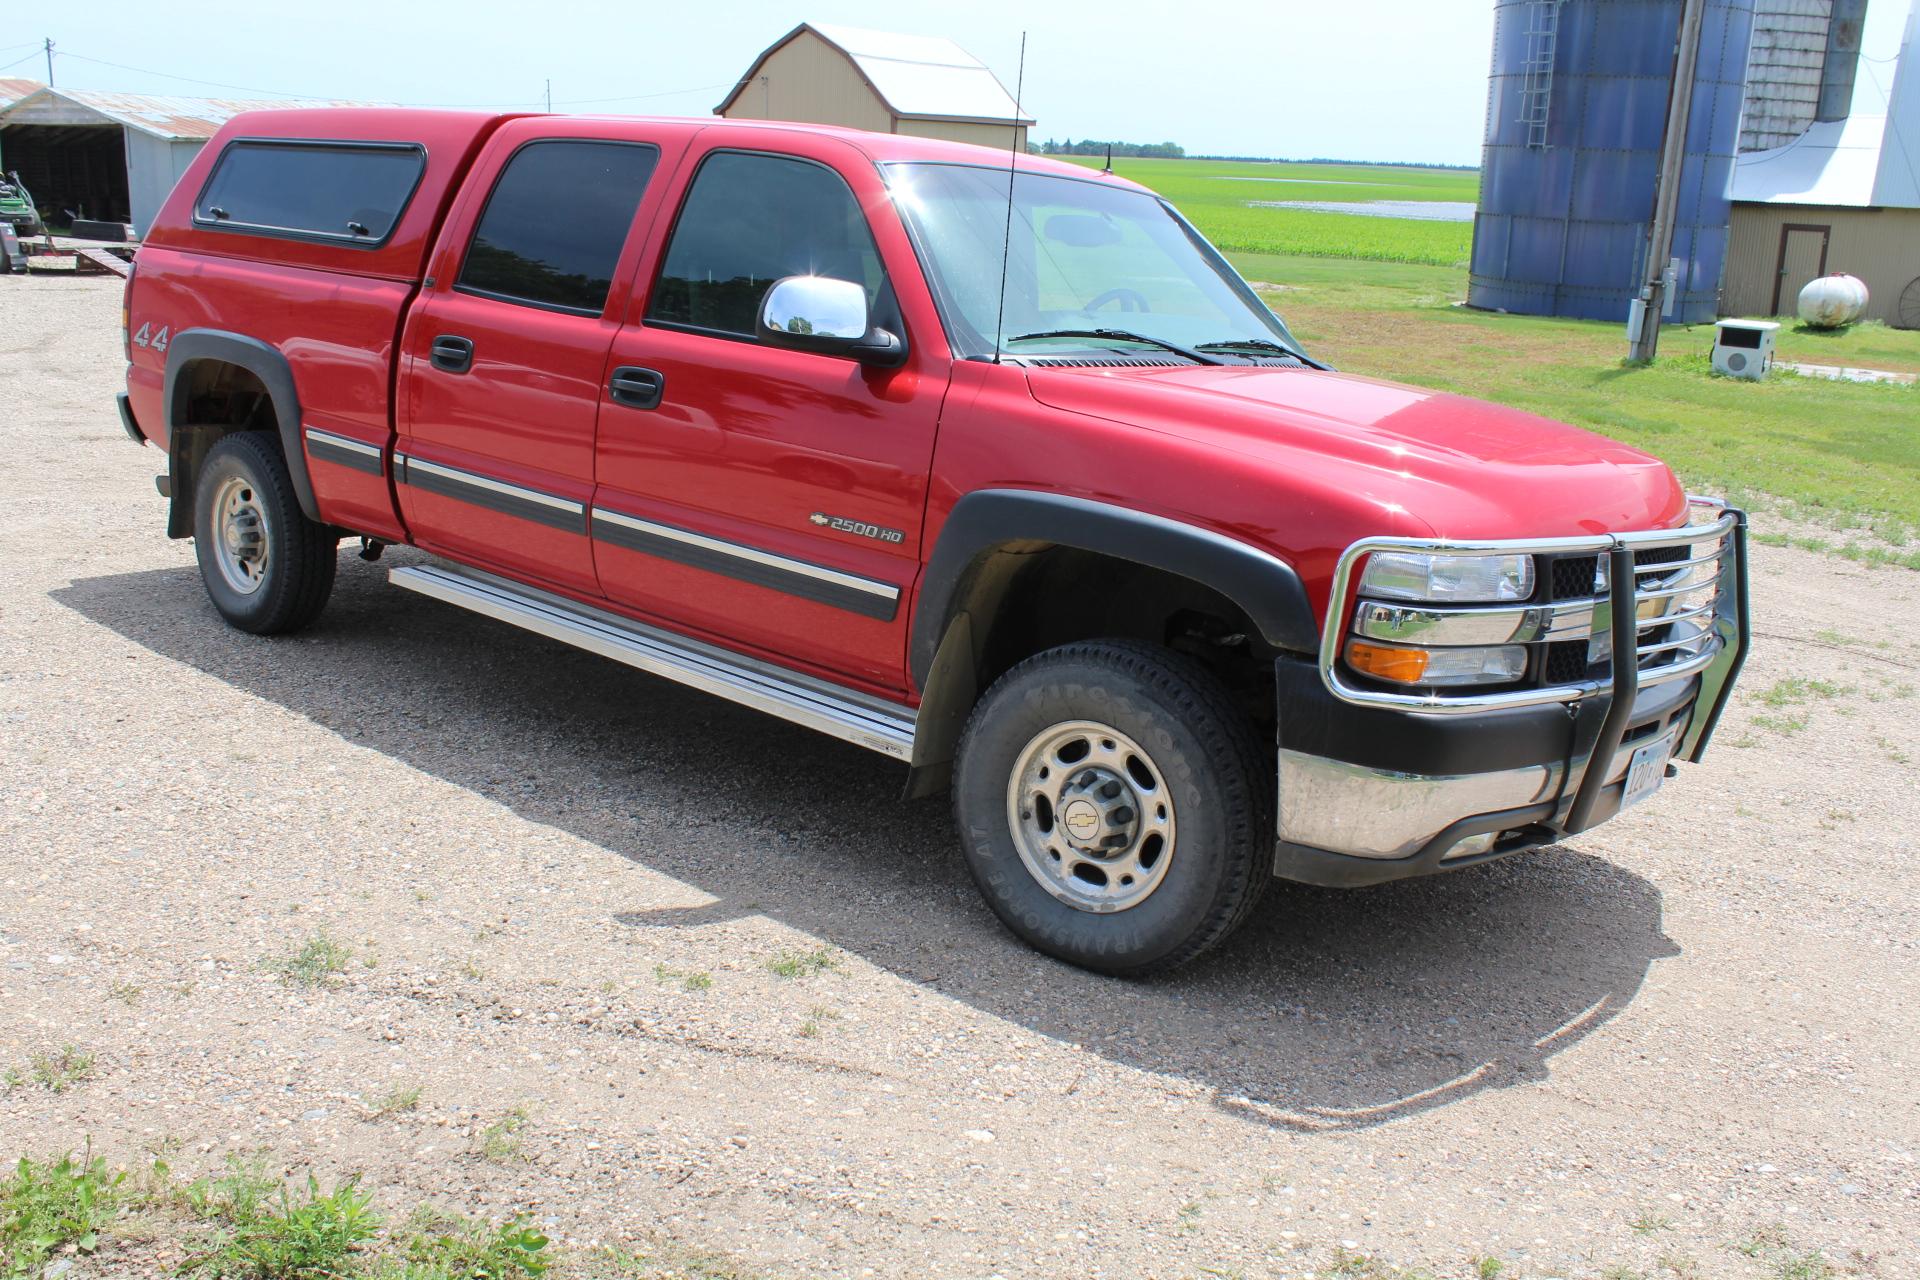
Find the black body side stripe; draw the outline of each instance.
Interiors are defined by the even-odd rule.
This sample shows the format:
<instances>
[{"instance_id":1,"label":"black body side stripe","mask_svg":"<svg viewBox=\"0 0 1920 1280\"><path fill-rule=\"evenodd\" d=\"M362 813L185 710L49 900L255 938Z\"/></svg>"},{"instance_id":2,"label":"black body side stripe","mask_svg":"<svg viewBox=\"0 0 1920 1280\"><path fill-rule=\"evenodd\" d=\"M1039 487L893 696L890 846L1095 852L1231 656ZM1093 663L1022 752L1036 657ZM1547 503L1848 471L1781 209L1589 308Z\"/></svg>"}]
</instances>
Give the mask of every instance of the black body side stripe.
<instances>
[{"instance_id":1,"label":"black body side stripe","mask_svg":"<svg viewBox=\"0 0 1920 1280\"><path fill-rule=\"evenodd\" d=\"M304 432L308 454L314 458L376 476L383 474L382 452L379 448L354 439L308 426Z\"/></svg>"},{"instance_id":2,"label":"black body side stripe","mask_svg":"<svg viewBox=\"0 0 1920 1280\"><path fill-rule=\"evenodd\" d=\"M413 457L398 458L397 478L406 485L567 532L584 535L587 531L586 512L582 504Z\"/></svg>"},{"instance_id":3,"label":"black body side stripe","mask_svg":"<svg viewBox=\"0 0 1920 1280\"><path fill-rule=\"evenodd\" d=\"M899 593L894 586L745 547L734 547L719 540L598 508L594 510L591 537L606 544L657 557L882 621L893 621L898 609Z\"/></svg>"}]
</instances>

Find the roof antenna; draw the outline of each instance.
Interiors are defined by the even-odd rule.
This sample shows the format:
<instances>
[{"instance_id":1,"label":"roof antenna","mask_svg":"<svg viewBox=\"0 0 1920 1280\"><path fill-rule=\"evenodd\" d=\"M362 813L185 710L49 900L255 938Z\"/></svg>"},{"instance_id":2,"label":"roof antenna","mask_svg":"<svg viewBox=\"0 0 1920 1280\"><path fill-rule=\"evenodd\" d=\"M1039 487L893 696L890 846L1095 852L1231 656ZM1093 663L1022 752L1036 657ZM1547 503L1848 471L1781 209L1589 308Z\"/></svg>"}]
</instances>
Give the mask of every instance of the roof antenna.
<instances>
[{"instance_id":1,"label":"roof antenna","mask_svg":"<svg viewBox=\"0 0 1920 1280\"><path fill-rule=\"evenodd\" d=\"M1023 93L1024 73L1024 56L1027 33L1022 31L1015 97L1015 116L1012 127L1009 151L1009 171L1005 226L1003 240L1003 255L996 326L994 364L1000 365L1004 340L1004 320L1014 201L1014 187L1022 117L1021 97Z\"/></svg>"},{"instance_id":2,"label":"roof antenna","mask_svg":"<svg viewBox=\"0 0 1920 1280\"><path fill-rule=\"evenodd\" d=\"M1106 162L1102 172L1104 176L1113 176L1113 146L1110 141L1107 145L1106 158Z\"/></svg>"}]
</instances>

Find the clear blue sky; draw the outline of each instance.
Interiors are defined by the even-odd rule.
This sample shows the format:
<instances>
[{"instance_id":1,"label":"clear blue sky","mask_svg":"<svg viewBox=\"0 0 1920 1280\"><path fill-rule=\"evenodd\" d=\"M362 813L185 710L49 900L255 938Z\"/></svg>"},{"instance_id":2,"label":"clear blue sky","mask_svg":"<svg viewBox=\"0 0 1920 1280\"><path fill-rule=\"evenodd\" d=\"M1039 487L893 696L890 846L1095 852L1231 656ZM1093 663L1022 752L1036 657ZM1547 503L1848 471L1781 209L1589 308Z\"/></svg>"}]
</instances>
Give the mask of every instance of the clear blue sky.
<instances>
[{"instance_id":1,"label":"clear blue sky","mask_svg":"<svg viewBox=\"0 0 1920 1280\"><path fill-rule=\"evenodd\" d=\"M95 0L90 4L11 5L0 41L0 67L32 52L21 43L45 36L56 41L55 81L62 86L198 96L308 95L435 105L538 107L548 77L556 109L706 115L759 51L803 19L949 36L989 64L1013 88L1021 30L1028 31L1025 102L1039 136L1177 141L1193 152L1477 164L1484 117L1492 6L1489 0L1263 0L1237 4L984 0L964 4L859 4L836 0L711 0L686 4L623 0L403 0L387 4L269 0ZM1865 53L1892 57L1910 0L1871 0ZM45 60L36 55L0 74L45 77ZM1876 94L1863 75L1860 107L1871 110Z\"/></svg>"}]
</instances>

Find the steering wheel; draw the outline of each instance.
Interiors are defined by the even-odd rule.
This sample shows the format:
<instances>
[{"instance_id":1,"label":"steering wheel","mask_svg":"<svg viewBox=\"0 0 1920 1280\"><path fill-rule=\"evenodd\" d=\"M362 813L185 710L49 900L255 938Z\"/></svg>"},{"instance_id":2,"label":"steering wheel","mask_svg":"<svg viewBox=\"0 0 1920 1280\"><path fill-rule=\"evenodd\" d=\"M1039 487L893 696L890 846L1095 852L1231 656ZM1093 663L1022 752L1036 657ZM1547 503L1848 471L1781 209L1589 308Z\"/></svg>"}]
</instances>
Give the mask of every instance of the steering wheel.
<instances>
[{"instance_id":1,"label":"steering wheel","mask_svg":"<svg viewBox=\"0 0 1920 1280\"><path fill-rule=\"evenodd\" d=\"M1083 311L1091 313L1113 302L1120 302L1122 312L1149 312L1151 308L1146 297L1136 290L1122 287L1110 289L1098 295L1083 307Z\"/></svg>"}]
</instances>

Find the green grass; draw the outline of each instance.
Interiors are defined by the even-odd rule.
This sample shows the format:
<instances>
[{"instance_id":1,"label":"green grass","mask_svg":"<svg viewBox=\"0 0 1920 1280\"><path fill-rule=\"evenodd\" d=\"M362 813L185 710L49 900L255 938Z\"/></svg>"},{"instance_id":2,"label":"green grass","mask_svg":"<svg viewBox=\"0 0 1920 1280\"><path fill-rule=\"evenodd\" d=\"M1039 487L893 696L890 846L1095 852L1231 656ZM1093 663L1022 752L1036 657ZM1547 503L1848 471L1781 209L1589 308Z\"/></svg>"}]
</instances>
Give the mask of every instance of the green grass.
<instances>
[{"instance_id":1,"label":"green grass","mask_svg":"<svg viewBox=\"0 0 1920 1280\"><path fill-rule=\"evenodd\" d=\"M92 1078L95 1070L95 1056L69 1043L53 1054L38 1053L31 1055L25 1072L17 1068L9 1068L0 1079L8 1091L30 1085L56 1093L61 1093Z\"/></svg>"},{"instance_id":2,"label":"green grass","mask_svg":"<svg viewBox=\"0 0 1920 1280\"><path fill-rule=\"evenodd\" d=\"M665 984L679 986L682 990L693 993L709 990L714 983L710 972L695 970L683 970L661 964L654 967L654 975L657 980Z\"/></svg>"},{"instance_id":3,"label":"green grass","mask_svg":"<svg viewBox=\"0 0 1920 1280\"><path fill-rule=\"evenodd\" d=\"M821 948L810 952L783 950L764 960L765 967L775 975L785 979L796 979L840 968L839 954L833 948Z\"/></svg>"},{"instance_id":4,"label":"green grass","mask_svg":"<svg viewBox=\"0 0 1920 1280\"><path fill-rule=\"evenodd\" d=\"M337 942L323 930L311 936L291 955L265 962L265 967L279 975L282 981L292 986L305 987L331 985L348 966L353 954L351 949Z\"/></svg>"},{"instance_id":5,"label":"green grass","mask_svg":"<svg viewBox=\"0 0 1920 1280\"><path fill-rule=\"evenodd\" d=\"M484 1128L476 1137L476 1147L479 1154L491 1163L506 1163L522 1156L523 1142L522 1133L529 1122L529 1114L524 1107L514 1107Z\"/></svg>"},{"instance_id":6,"label":"green grass","mask_svg":"<svg viewBox=\"0 0 1920 1280\"><path fill-rule=\"evenodd\" d=\"M279 1184L276 1197L266 1190L257 1174L239 1170L214 1182L241 1182L246 1185L233 1193L208 1188L203 1202L213 1223L199 1249L182 1264L182 1273L214 1280L325 1280L351 1272L362 1248L376 1236L382 1220L372 1207L372 1193L361 1188L356 1177L345 1178L324 1194L311 1173L299 1194Z\"/></svg>"},{"instance_id":7,"label":"green grass","mask_svg":"<svg viewBox=\"0 0 1920 1280\"><path fill-rule=\"evenodd\" d=\"M70 1249L82 1255L93 1253L99 1245L101 1232L115 1219L125 1174L109 1172L106 1160L88 1153L77 1158L70 1153L56 1160L38 1161L23 1156L10 1174L0 1180L0 1277L17 1278L37 1277L56 1251Z\"/></svg>"},{"instance_id":8,"label":"green grass","mask_svg":"<svg viewBox=\"0 0 1920 1280\"><path fill-rule=\"evenodd\" d=\"M1646 450L1671 464L1691 488L1771 507L1816 524L1873 535L1865 545L1822 546L1865 562L1920 567L1920 456L1920 387L1839 383L1781 374L1759 385L1715 377L1708 362L1711 327L1670 327L1663 333L1661 358L1649 368L1624 368L1622 326L1594 322L1489 314L1452 305L1465 297L1465 272L1440 267L1236 253L1232 258L1313 353L1344 370L1482 398L1579 425ZM1782 330L1782 353L1788 359L1920 370L1920 333L1863 325L1842 339Z\"/></svg>"},{"instance_id":9,"label":"green grass","mask_svg":"<svg viewBox=\"0 0 1920 1280\"><path fill-rule=\"evenodd\" d=\"M1230 252L1313 255L1465 267L1471 247L1471 223L1434 222L1403 218L1377 218L1315 210L1256 207L1255 201L1475 201L1479 192L1477 172L1393 166L1364 166L1115 158L1114 172L1168 197L1217 247ZM1095 157L1057 157L1098 170L1106 161Z\"/></svg>"}]
</instances>

